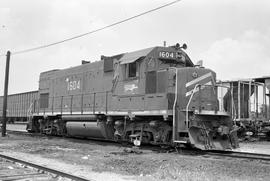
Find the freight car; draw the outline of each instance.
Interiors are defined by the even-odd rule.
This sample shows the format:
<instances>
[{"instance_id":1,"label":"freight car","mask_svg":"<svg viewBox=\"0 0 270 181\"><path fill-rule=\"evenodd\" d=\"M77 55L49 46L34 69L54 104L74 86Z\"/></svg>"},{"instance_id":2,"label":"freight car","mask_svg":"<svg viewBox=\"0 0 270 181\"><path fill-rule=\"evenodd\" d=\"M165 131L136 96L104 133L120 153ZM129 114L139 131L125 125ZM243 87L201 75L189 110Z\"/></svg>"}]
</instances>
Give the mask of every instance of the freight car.
<instances>
[{"instance_id":1,"label":"freight car","mask_svg":"<svg viewBox=\"0 0 270 181\"><path fill-rule=\"evenodd\" d=\"M270 119L269 105L270 77L260 77L258 78L240 79L236 80L220 81L217 84L230 87L232 91L227 93L232 96L224 96L224 102L225 109L229 110L227 106L232 110L228 111L232 114L231 115L238 126L242 127L238 131L238 136L244 139L249 139L254 140L254 138L270 139L270 126L269 117Z\"/></svg>"},{"instance_id":2,"label":"freight car","mask_svg":"<svg viewBox=\"0 0 270 181\"><path fill-rule=\"evenodd\" d=\"M154 47L128 53L121 54L109 57L101 56L101 60L66 69L48 71L40 74L38 99L32 108L34 110L27 127L28 132L40 132L46 134L71 136L89 138L99 138L118 141L130 141L137 145L143 143L161 145L187 144L200 149L230 149L237 146L232 121L228 113L220 109L217 96L218 88L215 83L216 74L212 70L201 67L195 66L184 50L186 45L181 46L177 43L175 46L165 47Z\"/></svg>"},{"instance_id":3,"label":"freight car","mask_svg":"<svg viewBox=\"0 0 270 181\"><path fill-rule=\"evenodd\" d=\"M38 91L31 91L29 92L25 92L16 94L12 94L8 96L7 101L7 119L9 123L12 123L16 121L25 122L27 121L27 117L29 113L29 108L38 98ZM3 112L3 96L1 96L0 99L0 116L2 116Z\"/></svg>"}]
</instances>

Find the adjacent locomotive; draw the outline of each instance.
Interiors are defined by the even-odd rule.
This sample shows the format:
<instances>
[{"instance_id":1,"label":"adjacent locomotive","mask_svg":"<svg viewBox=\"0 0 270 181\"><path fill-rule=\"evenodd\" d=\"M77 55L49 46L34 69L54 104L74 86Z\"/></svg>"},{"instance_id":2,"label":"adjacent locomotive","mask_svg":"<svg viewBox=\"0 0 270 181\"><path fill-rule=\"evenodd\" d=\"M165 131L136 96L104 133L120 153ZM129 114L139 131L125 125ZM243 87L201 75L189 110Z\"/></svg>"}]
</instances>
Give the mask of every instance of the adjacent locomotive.
<instances>
[{"instance_id":1,"label":"adjacent locomotive","mask_svg":"<svg viewBox=\"0 0 270 181\"><path fill-rule=\"evenodd\" d=\"M60 70L54 70L41 73L39 84L39 98L33 105L32 110L35 110L29 119L27 130L31 132L39 132L47 134L92 138L120 141L130 140L136 144L147 143L161 145L188 144L200 149L229 149L238 145L233 136L233 123L228 113L223 111L219 108L218 89L215 83L216 74L212 70L195 66L183 49L187 48L185 44L181 47L177 45L169 47L153 47L129 53L120 54L110 57L102 56L100 61L86 63L76 67Z\"/></svg>"}]
</instances>

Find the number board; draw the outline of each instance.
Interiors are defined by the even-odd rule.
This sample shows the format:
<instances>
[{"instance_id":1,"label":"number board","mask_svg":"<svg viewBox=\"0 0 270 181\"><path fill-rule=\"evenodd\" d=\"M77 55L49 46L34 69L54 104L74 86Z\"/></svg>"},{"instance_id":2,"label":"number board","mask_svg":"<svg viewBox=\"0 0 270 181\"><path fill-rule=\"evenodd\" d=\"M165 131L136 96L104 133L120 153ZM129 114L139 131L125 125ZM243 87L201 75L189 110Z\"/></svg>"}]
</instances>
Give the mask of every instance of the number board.
<instances>
[{"instance_id":1,"label":"number board","mask_svg":"<svg viewBox=\"0 0 270 181\"><path fill-rule=\"evenodd\" d=\"M161 51L158 53L159 58L164 59L176 59L176 55L175 52Z\"/></svg>"},{"instance_id":2,"label":"number board","mask_svg":"<svg viewBox=\"0 0 270 181\"><path fill-rule=\"evenodd\" d=\"M66 79L67 85L67 91L71 91L79 89L81 89L81 84L80 81L81 83L80 79L78 80L71 80L68 78Z\"/></svg>"}]
</instances>

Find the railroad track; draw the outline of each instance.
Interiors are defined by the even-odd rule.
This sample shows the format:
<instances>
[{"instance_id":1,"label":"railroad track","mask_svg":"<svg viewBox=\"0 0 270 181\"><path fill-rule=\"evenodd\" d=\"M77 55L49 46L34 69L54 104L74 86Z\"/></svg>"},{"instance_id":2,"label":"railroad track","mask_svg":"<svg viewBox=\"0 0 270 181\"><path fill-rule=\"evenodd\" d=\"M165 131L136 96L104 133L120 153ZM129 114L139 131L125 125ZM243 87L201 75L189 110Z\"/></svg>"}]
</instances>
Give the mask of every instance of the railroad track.
<instances>
[{"instance_id":1,"label":"railroad track","mask_svg":"<svg viewBox=\"0 0 270 181\"><path fill-rule=\"evenodd\" d=\"M19 180L36 181L34 180L45 181L54 181L59 180L63 181L67 180L84 181L89 181L88 179L73 175L58 170L52 169L47 167L32 163L12 157L0 154L0 180L2 181Z\"/></svg>"},{"instance_id":2,"label":"railroad track","mask_svg":"<svg viewBox=\"0 0 270 181\"><path fill-rule=\"evenodd\" d=\"M245 159L270 161L270 155L266 154L252 153L247 152L231 151L202 151L186 149L184 149L179 151L179 153L185 155L194 155L206 157L216 157L214 156L223 157L227 157ZM141 150L151 150L157 152L174 152L177 150L173 148L162 148L155 146L143 146L142 145ZM49 137L53 137L54 136L49 136L38 133L35 134L31 133L31 134L25 131L13 130L7 130L7 132L17 134L21 134L31 136ZM77 138L67 138L70 139L79 139ZM94 141L100 141L100 140L91 140ZM116 142L111 142L112 144ZM101 140L102 143L104 140ZM127 144L126 147L129 147ZM121 145L124 146L125 148L125 145ZM81 141L83 140L81 139L80 139Z\"/></svg>"},{"instance_id":3,"label":"railroad track","mask_svg":"<svg viewBox=\"0 0 270 181\"><path fill-rule=\"evenodd\" d=\"M268 154L253 153L247 152L230 151L205 151L206 155L217 156L228 157L235 158L246 159L255 160L259 160L270 161L270 155Z\"/></svg>"}]
</instances>

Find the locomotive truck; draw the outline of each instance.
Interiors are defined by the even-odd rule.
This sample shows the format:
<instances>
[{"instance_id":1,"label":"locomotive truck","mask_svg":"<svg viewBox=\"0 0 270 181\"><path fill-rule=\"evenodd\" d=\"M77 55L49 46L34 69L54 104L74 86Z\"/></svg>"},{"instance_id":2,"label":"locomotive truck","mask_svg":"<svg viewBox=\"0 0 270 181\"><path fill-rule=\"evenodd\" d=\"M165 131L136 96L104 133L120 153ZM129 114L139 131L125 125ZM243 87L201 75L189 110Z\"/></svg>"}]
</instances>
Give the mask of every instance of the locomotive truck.
<instances>
[{"instance_id":1,"label":"locomotive truck","mask_svg":"<svg viewBox=\"0 0 270 181\"><path fill-rule=\"evenodd\" d=\"M113 56L101 56L101 60L90 63L85 62L81 65L75 67L59 70L53 70L41 73L39 81L38 99L32 105L31 110L32 114L29 118L27 128L28 132L38 132L46 134L87 138L94 138L118 141L130 141L137 145L143 144L172 145L185 144L201 149L213 149L222 150L237 147L237 142L234 135L233 123L229 113L222 110L219 105L218 94L218 88L216 84L216 75L214 71L199 66L195 66L184 50L186 45L181 46L177 43L175 46L165 47L159 46Z\"/></svg>"}]
</instances>

